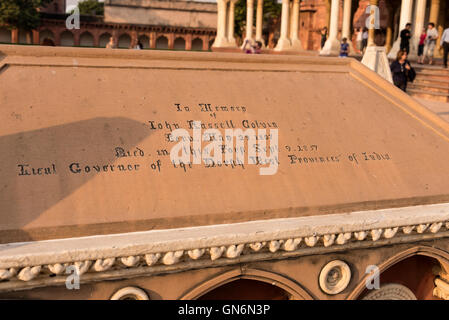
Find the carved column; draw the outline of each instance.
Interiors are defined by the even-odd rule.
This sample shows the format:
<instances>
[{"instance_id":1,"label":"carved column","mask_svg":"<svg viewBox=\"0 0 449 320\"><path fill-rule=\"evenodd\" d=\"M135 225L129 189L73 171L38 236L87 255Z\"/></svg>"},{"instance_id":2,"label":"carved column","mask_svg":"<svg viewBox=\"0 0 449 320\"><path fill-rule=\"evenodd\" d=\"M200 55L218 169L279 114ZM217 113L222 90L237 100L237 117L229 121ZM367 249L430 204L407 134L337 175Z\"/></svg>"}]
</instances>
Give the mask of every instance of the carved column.
<instances>
[{"instance_id":1,"label":"carved column","mask_svg":"<svg viewBox=\"0 0 449 320\"><path fill-rule=\"evenodd\" d=\"M339 55L340 43L337 38L338 30L339 5L339 0L332 0L331 5L331 12L329 32L329 36L323 48L320 52L321 55Z\"/></svg>"},{"instance_id":2,"label":"carved column","mask_svg":"<svg viewBox=\"0 0 449 320\"><path fill-rule=\"evenodd\" d=\"M256 33L255 40L261 42L263 46L265 45L264 40L262 36L263 24L263 0L257 0L257 4L256 23Z\"/></svg>"},{"instance_id":3,"label":"carved column","mask_svg":"<svg viewBox=\"0 0 449 320\"><path fill-rule=\"evenodd\" d=\"M400 32L404 29L406 24L411 22L413 4L413 0L402 0L401 5L399 28L399 30L398 37L394 43L393 46L388 55L389 58L394 59L396 58L397 53L400 48Z\"/></svg>"},{"instance_id":4,"label":"carved column","mask_svg":"<svg viewBox=\"0 0 449 320\"><path fill-rule=\"evenodd\" d=\"M39 45L40 41L39 43L40 40L39 39L39 31L37 30L32 30L33 40L33 44L35 45Z\"/></svg>"},{"instance_id":5,"label":"carved column","mask_svg":"<svg viewBox=\"0 0 449 320\"><path fill-rule=\"evenodd\" d=\"M440 57L442 56L440 52L440 38L442 35L443 30L443 26L441 26L439 22L440 6L440 0L431 0L430 11L429 18L429 22L433 22L438 31L439 35L439 37L437 40L435 49L434 54L435 57Z\"/></svg>"},{"instance_id":6,"label":"carved column","mask_svg":"<svg viewBox=\"0 0 449 320\"><path fill-rule=\"evenodd\" d=\"M282 7L281 26L280 37L276 46L275 50L278 51L282 51L290 48L291 47L291 43L288 37L289 12L289 0L282 0Z\"/></svg>"},{"instance_id":7,"label":"carved column","mask_svg":"<svg viewBox=\"0 0 449 320\"><path fill-rule=\"evenodd\" d=\"M350 54L354 52L352 41L351 30L351 12L352 0L344 0L343 11L343 17L342 34L342 38L347 38L347 39L349 46L349 52Z\"/></svg>"},{"instance_id":8,"label":"carved column","mask_svg":"<svg viewBox=\"0 0 449 320\"><path fill-rule=\"evenodd\" d=\"M150 41L149 41L150 43L149 44L151 49L155 49L156 47L156 33L153 31L152 31L149 36Z\"/></svg>"},{"instance_id":9,"label":"carved column","mask_svg":"<svg viewBox=\"0 0 449 320\"><path fill-rule=\"evenodd\" d=\"M372 20L375 19L376 19L376 14L374 6L378 8L378 0L370 0L370 7L371 5L370 14L370 25L368 39L368 46L375 46L375 28L374 26L376 25L375 21Z\"/></svg>"},{"instance_id":10,"label":"carved column","mask_svg":"<svg viewBox=\"0 0 449 320\"><path fill-rule=\"evenodd\" d=\"M416 59L417 57L417 51L419 43L420 36L423 28L424 26L424 22L426 11L426 0L417 0L415 10L415 17L414 21L412 25L413 26L413 30L412 37L410 41L410 50L409 59Z\"/></svg>"},{"instance_id":11,"label":"carved column","mask_svg":"<svg viewBox=\"0 0 449 320\"><path fill-rule=\"evenodd\" d=\"M19 38L18 40L19 35L18 28L17 30L16 28L11 30L11 43L18 43L19 41L18 42Z\"/></svg>"},{"instance_id":12,"label":"carved column","mask_svg":"<svg viewBox=\"0 0 449 320\"><path fill-rule=\"evenodd\" d=\"M393 37L393 33L394 15L394 10L392 6L387 3L388 16L386 34L386 39L385 46L387 54L390 50L391 50Z\"/></svg>"},{"instance_id":13,"label":"carved column","mask_svg":"<svg viewBox=\"0 0 449 320\"><path fill-rule=\"evenodd\" d=\"M185 40L186 44L185 45L185 50L189 50L188 51L192 50L192 34L190 33L186 35Z\"/></svg>"},{"instance_id":14,"label":"carved column","mask_svg":"<svg viewBox=\"0 0 449 320\"><path fill-rule=\"evenodd\" d=\"M228 40L226 36L226 22L227 8L227 4L228 0L217 0L217 32L213 46L218 48L221 47L226 47L228 43Z\"/></svg>"},{"instance_id":15,"label":"carved column","mask_svg":"<svg viewBox=\"0 0 449 320\"><path fill-rule=\"evenodd\" d=\"M300 0L293 0L292 11L291 16L292 14L290 33L290 37L292 48L298 50L302 50L302 45L298 35L299 31L299 18L300 4Z\"/></svg>"},{"instance_id":16,"label":"carved column","mask_svg":"<svg viewBox=\"0 0 449 320\"><path fill-rule=\"evenodd\" d=\"M246 35L245 40L253 41L253 25L254 5L254 0L247 0L247 6L246 25Z\"/></svg>"},{"instance_id":17,"label":"carved column","mask_svg":"<svg viewBox=\"0 0 449 320\"><path fill-rule=\"evenodd\" d=\"M228 32L227 39L230 47L231 46L236 46L236 40L234 36L234 32L235 12L235 4L237 0L230 0L229 6L228 21Z\"/></svg>"}]
</instances>

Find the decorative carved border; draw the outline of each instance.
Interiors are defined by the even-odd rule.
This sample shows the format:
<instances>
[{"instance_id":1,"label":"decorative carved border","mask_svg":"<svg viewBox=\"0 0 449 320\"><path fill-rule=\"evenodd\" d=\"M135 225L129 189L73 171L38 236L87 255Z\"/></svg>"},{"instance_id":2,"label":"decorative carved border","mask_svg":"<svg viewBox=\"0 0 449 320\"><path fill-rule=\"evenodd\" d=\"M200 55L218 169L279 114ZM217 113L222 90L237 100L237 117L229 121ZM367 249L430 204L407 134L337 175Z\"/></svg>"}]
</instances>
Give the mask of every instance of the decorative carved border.
<instances>
[{"instance_id":1,"label":"decorative carved border","mask_svg":"<svg viewBox=\"0 0 449 320\"><path fill-rule=\"evenodd\" d=\"M327 253L350 249L387 245L445 237L449 237L449 204L430 205L358 212L320 216L256 221L223 225L218 225L89 237L6 244L0 246L0 291L15 290L30 286L25 283L39 280L40 286L56 282L62 284L67 267L74 266L82 276L91 281L128 275L154 274L178 271L222 265L228 265L248 261L270 260L310 254Z\"/></svg>"}]
</instances>

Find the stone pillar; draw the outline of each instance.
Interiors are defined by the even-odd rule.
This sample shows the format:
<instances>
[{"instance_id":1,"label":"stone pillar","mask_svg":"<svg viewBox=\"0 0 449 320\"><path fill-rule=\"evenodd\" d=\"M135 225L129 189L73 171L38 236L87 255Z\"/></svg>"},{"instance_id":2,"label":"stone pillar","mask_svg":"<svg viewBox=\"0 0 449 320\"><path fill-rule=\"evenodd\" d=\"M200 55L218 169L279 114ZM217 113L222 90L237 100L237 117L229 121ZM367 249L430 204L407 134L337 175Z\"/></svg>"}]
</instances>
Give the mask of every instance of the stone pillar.
<instances>
[{"instance_id":1,"label":"stone pillar","mask_svg":"<svg viewBox=\"0 0 449 320\"><path fill-rule=\"evenodd\" d=\"M19 42L19 30L16 28L15 28L11 30L11 43L16 44Z\"/></svg>"},{"instance_id":2,"label":"stone pillar","mask_svg":"<svg viewBox=\"0 0 449 320\"><path fill-rule=\"evenodd\" d=\"M385 46L387 54L390 50L391 50L393 37L393 32L394 18L395 16L393 7L387 3L388 16L386 32L386 39Z\"/></svg>"},{"instance_id":3,"label":"stone pillar","mask_svg":"<svg viewBox=\"0 0 449 320\"><path fill-rule=\"evenodd\" d=\"M152 31L149 36L149 43L150 49L155 49L156 47L156 33L153 31Z\"/></svg>"},{"instance_id":4,"label":"stone pillar","mask_svg":"<svg viewBox=\"0 0 449 320\"><path fill-rule=\"evenodd\" d=\"M257 4L256 23L256 33L255 40L261 42L264 47L265 45L264 40L262 36L263 22L263 0L257 0Z\"/></svg>"},{"instance_id":5,"label":"stone pillar","mask_svg":"<svg viewBox=\"0 0 449 320\"><path fill-rule=\"evenodd\" d=\"M340 50L340 43L337 38L338 30L339 7L339 0L332 0L331 5L331 15L330 20L329 35L327 40L323 48L320 52L321 55L338 55Z\"/></svg>"},{"instance_id":6,"label":"stone pillar","mask_svg":"<svg viewBox=\"0 0 449 320\"><path fill-rule=\"evenodd\" d=\"M73 33L74 39L74 46L80 46L80 34L79 30L77 30ZM114 43L117 44L117 36L115 31L112 36L113 36L114 40Z\"/></svg>"},{"instance_id":7,"label":"stone pillar","mask_svg":"<svg viewBox=\"0 0 449 320\"><path fill-rule=\"evenodd\" d=\"M188 51L192 50L192 34L187 34L185 38L186 43L185 48L185 50L190 50Z\"/></svg>"},{"instance_id":8,"label":"stone pillar","mask_svg":"<svg viewBox=\"0 0 449 320\"><path fill-rule=\"evenodd\" d=\"M174 48L174 43L175 37L174 33L169 33L171 34L166 35L168 39L168 49L173 50Z\"/></svg>"},{"instance_id":9,"label":"stone pillar","mask_svg":"<svg viewBox=\"0 0 449 320\"><path fill-rule=\"evenodd\" d=\"M417 59L417 54L420 36L422 30L424 26L424 22L426 11L426 0L416 0L415 15L413 25L413 30L412 37L410 40L410 51L408 59Z\"/></svg>"},{"instance_id":10,"label":"stone pillar","mask_svg":"<svg viewBox=\"0 0 449 320\"><path fill-rule=\"evenodd\" d=\"M347 38L347 39L349 46L349 54L353 54L354 50L352 42L351 29L351 12L352 0L344 0L343 11L343 17L342 34L342 38Z\"/></svg>"},{"instance_id":11,"label":"stone pillar","mask_svg":"<svg viewBox=\"0 0 449 320\"><path fill-rule=\"evenodd\" d=\"M395 59L398 51L400 48L400 32L404 29L406 24L411 22L413 4L413 0L402 0L401 5L399 28L399 30L398 37L394 43L392 48L387 56L391 59Z\"/></svg>"},{"instance_id":12,"label":"stone pillar","mask_svg":"<svg viewBox=\"0 0 449 320\"><path fill-rule=\"evenodd\" d=\"M228 18L228 31L227 38L229 46L234 47L236 46L236 40L234 36L234 32L235 12L235 4L237 0L230 0Z\"/></svg>"},{"instance_id":13,"label":"stone pillar","mask_svg":"<svg viewBox=\"0 0 449 320\"><path fill-rule=\"evenodd\" d=\"M213 46L218 48L221 47L226 47L228 44L228 40L226 36L226 24L227 4L228 0L217 0L217 32Z\"/></svg>"},{"instance_id":14,"label":"stone pillar","mask_svg":"<svg viewBox=\"0 0 449 320\"><path fill-rule=\"evenodd\" d=\"M373 21L376 17L376 15L373 7L370 10L370 15L369 20L370 18L370 24L371 28L369 28L368 35L368 46L375 46L375 30L374 25L375 27L375 21ZM370 0L370 6L374 6L378 7L378 0Z\"/></svg>"},{"instance_id":15,"label":"stone pillar","mask_svg":"<svg viewBox=\"0 0 449 320\"><path fill-rule=\"evenodd\" d=\"M132 30L131 33L131 39L130 48L133 49L137 45L138 39L137 31L136 30Z\"/></svg>"},{"instance_id":16,"label":"stone pillar","mask_svg":"<svg viewBox=\"0 0 449 320\"><path fill-rule=\"evenodd\" d=\"M290 31L290 37L292 49L299 50L303 50L302 45L298 35L299 29L299 21L300 1L298 0L293 0L292 11L292 15Z\"/></svg>"},{"instance_id":17,"label":"stone pillar","mask_svg":"<svg viewBox=\"0 0 449 320\"><path fill-rule=\"evenodd\" d=\"M439 33L439 38L437 39L436 46L434 52L434 57L442 57L442 55L440 51L440 38L442 35L443 27L439 25L440 4L440 0L431 0L430 11L429 18L429 22L433 22Z\"/></svg>"},{"instance_id":18,"label":"stone pillar","mask_svg":"<svg viewBox=\"0 0 449 320\"><path fill-rule=\"evenodd\" d=\"M289 0L282 0L282 7L281 26L280 37L274 50L279 51L283 51L290 48L291 47L291 43L289 38L288 37L289 12Z\"/></svg>"},{"instance_id":19,"label":"stone pillar","mask_svg":"<svg viewBox=\"0 0 449 320\"><path fill-rule=\"evenodd\" d=\"M39 45L40 42L38 41L40 41L39 32L38 30L32 30L33 40L33 44L35 45Z\"/></svg>"},{"instance_id":20,"label":"stone pillar","mask_svg":"<svg viewBox=\"0 0 449 320\"><path fill-rule=\"evenodd\" d=\"M246 25L246 34L245 41L247 40L252 41L253 39L253 26L254 6L254 0L247 0L247 6Z\"/></svg>"}]
</instances>

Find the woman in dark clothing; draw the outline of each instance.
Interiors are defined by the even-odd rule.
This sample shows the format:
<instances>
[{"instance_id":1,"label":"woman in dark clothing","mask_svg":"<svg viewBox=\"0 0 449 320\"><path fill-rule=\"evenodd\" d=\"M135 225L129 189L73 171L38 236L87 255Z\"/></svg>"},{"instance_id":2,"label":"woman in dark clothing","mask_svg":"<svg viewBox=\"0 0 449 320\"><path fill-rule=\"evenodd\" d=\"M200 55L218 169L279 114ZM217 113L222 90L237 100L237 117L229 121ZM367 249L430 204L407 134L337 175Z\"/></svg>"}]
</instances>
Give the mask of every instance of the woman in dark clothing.
<instances>
[{"instance_id":1,"label":"woman in dark clothing","mask_svg":"<svg viewBox=\"0 0 449 320\"><path fill-rule=\"evenodd\" d=\"M399 50L397 56L396 60L392 62L390 68L392 73L393 83L399 88L405 92L406 90L408 80L409 81L413 81L415 77L415 70L411 67L410 63L407 59L407 52L404 50Z\"/></svg>"}]
</instances>

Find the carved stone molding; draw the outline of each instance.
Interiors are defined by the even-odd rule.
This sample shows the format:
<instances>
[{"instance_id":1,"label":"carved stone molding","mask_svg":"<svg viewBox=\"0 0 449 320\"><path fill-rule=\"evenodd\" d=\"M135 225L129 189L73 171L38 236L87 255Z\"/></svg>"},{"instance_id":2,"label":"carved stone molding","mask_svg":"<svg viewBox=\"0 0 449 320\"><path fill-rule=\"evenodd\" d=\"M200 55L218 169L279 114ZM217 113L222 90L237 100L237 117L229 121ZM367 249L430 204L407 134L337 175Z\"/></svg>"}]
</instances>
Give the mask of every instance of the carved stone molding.
<instances>
[{"instance_id":1,"label":"carved stone molding","mask_svg":"<svg viewBox=\"0 0 449 320\"><path fill-rule=\"evenodd\" d=\"M294 257L312 253L323 254L342 250L387 245L445 237L449 237L449 205L445 204L431 205L320 216L256 221L223 225L218 225L101 236L41 241L17 244L0 245L0 291L29 287L26 283L36 281L48 283L63 282L66 269L70 266L74 266L84 278L106 277L100 274L123 272L121 273L160 273L186 270L217 265L228 265L243 261L256 261Z\"/></svg>"},{"instance_id":2,"label":"carved stone molding","mask_svg":"<svg viewBox=\"0 0 449 320\"><path fill-rule=\"evenodd\" d=\"M339 293L346 289L351 279L351 271L347 263L340 260L333 260L325 265L321 271L319 277L319 282L321 290L330 295L334 295Z\"/></svg>"}]
</instances>

